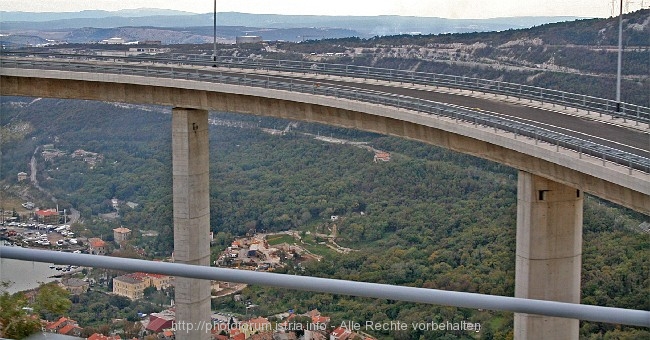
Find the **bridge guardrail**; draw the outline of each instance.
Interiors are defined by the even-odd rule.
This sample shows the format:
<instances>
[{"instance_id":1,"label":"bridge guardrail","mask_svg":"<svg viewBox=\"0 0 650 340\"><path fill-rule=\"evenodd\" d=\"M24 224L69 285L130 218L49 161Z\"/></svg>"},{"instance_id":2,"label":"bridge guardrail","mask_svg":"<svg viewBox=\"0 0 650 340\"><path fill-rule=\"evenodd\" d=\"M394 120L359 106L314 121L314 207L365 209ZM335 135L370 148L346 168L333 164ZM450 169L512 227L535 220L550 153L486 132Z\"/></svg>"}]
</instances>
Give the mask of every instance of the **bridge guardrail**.
<instances>
[{"instance_id":1,"label":"bridge guardrail","mask_svg":"<svg viewBox=\"0 0 650 340\"><path fill-rule=\"evenodd\" d=\"M194 265L85 254L76 254L57 251L30 249L20 247L0 246L0 258L6 258L32 262L56 263L133 272L145 272L197 279L225 281L306 291L402 301L468 308L494 310L569 318L598 322L604 322L645 327L650 327L650 312L643 310L636 310L543 300L539 300L502 296L392 285L273 273Z\"/></svg>"},{"instance_id":2,"label":"bridge guardrail","mask_svg":"<svg viewBox=\"0 0 650 340\"><path fill-rule=\"evenodd\" d=\"M83 57L107 60L117 58L127 60L166 62L207 66L214 65L231 68L254 69L263 69L276 71L308 73L410 83L421 85L432 85L502 95L560 105L602 114L607 114L613 118L635 121L637 125L641 123L647 124L650 130L650 107L622 102L618 103L614 100L533 86L471 77L362 66L343 64L258 58L225 56L218 56L214 61L212 56L192 54L171 54L171 59L164 59L148 56L112 56L11 52L4 52L5 55L15 55L22 56L31 55L45 57L52 56L60 58L74 58Z\"/></svg>"},{"instance_id":3,"label":"bridge guardrail","mask_svg":"<svg viewBox=\"0 0 650 340\"><path fill-rule=\"evenodd\" d=\"M603 160L603 166L607 161L629 167L630 173L635 169L650 175L650 158L637 155L550 130L468 109L432 101L399 95L359 89L353 89L341 87L278 81L269 79L257 79L224 75L220 72L202 72L185 68L171 66L127 64L101 65L85 63L70 59L64 63L46 60L24 60L0 58L0 67L11 67L33 69L47 69L86 72L149 76L165 78L207 81L219 83L257 87L321 95L401 108L467 122L513 133L515 137L522 136L534 139L536 143L543 142L556 146L557 150L561 147L578 152L581 158L583 153Z\"/></svg>"},{"instance_id":4,"label":"bridge guardrail","mask_svg":"<svg viewBox=\"0 0 650 340\"><path fill-rule=\"evenodd\" d=\"M219 56L216 61L217 66L249 68L260 68L278 71L307 72L328 75L355 77L360 78L403 82L422 85L432 85L499 94L509 96L555 104L607 114L624 120L629 119L641 123L646 123L650 129L650 107L621 102L619 106L614 100L533 86L471 77L430 73L352 65L299 61L264 59L253 59L245 57L229 57ZM172 60L183 62L190 61L208 63L214 62L210 56L200 55L187 55L173 54ZM616 111L617 105L621 111Z\"/></svg>"}]
</instances>

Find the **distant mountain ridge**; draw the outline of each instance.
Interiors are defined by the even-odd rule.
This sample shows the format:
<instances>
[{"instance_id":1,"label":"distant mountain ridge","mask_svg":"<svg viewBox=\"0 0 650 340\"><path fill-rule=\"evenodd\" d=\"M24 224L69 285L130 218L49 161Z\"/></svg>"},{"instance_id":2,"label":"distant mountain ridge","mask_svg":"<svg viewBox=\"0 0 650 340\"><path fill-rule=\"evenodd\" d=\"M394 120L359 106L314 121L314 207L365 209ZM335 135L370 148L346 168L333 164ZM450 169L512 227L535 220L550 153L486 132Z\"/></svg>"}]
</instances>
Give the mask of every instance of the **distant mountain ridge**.
<instances>
[{"instance_id":1,"label":"distant mountain ridge","mask_svg":"<svg viewBox=\"0 0 650 340\"><path fill-rule=\"evenodd\" d=\"M359 37L367 37L398 34L417 33L427 34L496 31L525 28L552 22L571 21L579 17L525 17L482 19L450 19L430 17L378 16L333 16L299 15L256 14L233 12L221 12L217 14L218 26L242 26L264 28L297 28L302 27L346 29L357 32ZM96 28L137 27L184 27L213 26L213 13L197 14L177 11L153 9L138 9L112 12L104 11L90 11L58 13L33 13L0 11L1 18L0 29L3 33L14 31L68 29L90 27Z\"/></svg>"},{"instance_id":2,"label":"distant mountain ridge","mask_svg":"<svg viewBox=\"0 0 650 340\"><path fill-rule=\"evenodd\" d=\"M115 11L95 10L87 10L76 12L33 12L11 11L0 11L0 16L4 22L38 22L58 20L81 19L97 18L116 17L135 17L158 16L193 15L197 14L196 13L173 10L149 8L141 8L137 9L127 9Z\"/></svg>"}]
</instances>

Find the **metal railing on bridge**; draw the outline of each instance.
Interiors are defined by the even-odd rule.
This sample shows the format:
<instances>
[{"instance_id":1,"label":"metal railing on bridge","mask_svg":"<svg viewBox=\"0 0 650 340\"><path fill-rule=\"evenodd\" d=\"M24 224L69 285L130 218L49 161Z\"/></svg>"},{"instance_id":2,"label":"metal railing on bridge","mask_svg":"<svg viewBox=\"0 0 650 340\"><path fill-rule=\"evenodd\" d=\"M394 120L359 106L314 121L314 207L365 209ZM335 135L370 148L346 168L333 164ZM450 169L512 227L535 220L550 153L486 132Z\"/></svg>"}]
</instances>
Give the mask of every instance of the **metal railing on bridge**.
<instances>
[{"instance_id":1,"label":"metal railing on bridge","mask_svg":"<svg viewBox=\"0 0 650 340\"><path fill-rule=\"evenodd\" d=\"M650 107L646 107L628 103L620 103L620 111L616 111L618 103L614 100L521 84L463 76L441 74L353 65L304 61L280 60L258 58L219 56L216 59L216 66L244 68L319 74L407 83L422 85L437 86L491 93L554 104L607 114L617 118L634 120L638 123L645 123L650 125ZM200 55L172 54L172 60L180 62L200 62L204 64L215 63L210 56Z\"/></svg>"},{"instance_id":2,"label":"metal railing on bridge","mask_svg":"<svg viewBox=\"0 0 650 340\"><path fill-rule=\"evenodd\" d=\"M351 87L323 85L313 81L279 81L270 76L261 76L251 77L227 75L220 71L207 71L201 68L193 68L175 63L164 65L159 63L170 61L147 58L133 58L137 63L122 62L122 59L116 62L99 64L86 61L96 56L68 55L64 62L46 59L22 59L0 58L0 67L4 68L13 67L17 68L59 70L82 72L104 73L191 80L257 87L327 96L389 106L471 123L513 133L515 137L520 136L531 138L538 142L543 142L556 146L558 152L560 147L578 152L581 158L582 154L602 159L604 166L608 161L628 167L631 173L634 168L650 175L650 157L634 154L548 129L509 119L494 116L488 113L433 101L417 98ZM145 60L152 63L141 63Z\"/></svg>"},{"instance_id":3,"label":"metal railing on bridge","mask_svg":"<svg viewBox=\"0 0 650 340\"><path fill-rule=\"evenodd\" d=\"M64 252L30 249L14 246L0 246L0 258L101 268L133 272L144 272L207 280L217 280L315 292L346 295L469 308L514 312L584 320L646 327L650 327L650 312L646 311L539 300L422 288L332 279L231 269L174 263L170 263L95 255L68 253Z\"/></svg>"},{"instance_id":4,"label":"metal railing on bridge","mask_svg":"<svg viewBox=\"0 0 650 340\"><path fill-rule=\"evenodd\" d=\"M107 60L119 58L124 60L149 61L208 66L214 65L222 67L258 70L267 70L327 75L408 83L421 85L454 88L514 97L591 111L601 114L607 114L617 119L630 120L647 124L650 130L650 107L643 106L624 102L618 103L614 100L534 86L465 76L451 75L354 65L306 61L271 59L248 57L218 56L214 59L209 55L188 54L172 53L168 59L149 56L127 56L126 51L124 56L114 55L110 56L94 55L59 54L24 52L3 52L4 55L53 57L58 58L77 58L81 57L99 60Z\"/></svg>"}]
</instances>

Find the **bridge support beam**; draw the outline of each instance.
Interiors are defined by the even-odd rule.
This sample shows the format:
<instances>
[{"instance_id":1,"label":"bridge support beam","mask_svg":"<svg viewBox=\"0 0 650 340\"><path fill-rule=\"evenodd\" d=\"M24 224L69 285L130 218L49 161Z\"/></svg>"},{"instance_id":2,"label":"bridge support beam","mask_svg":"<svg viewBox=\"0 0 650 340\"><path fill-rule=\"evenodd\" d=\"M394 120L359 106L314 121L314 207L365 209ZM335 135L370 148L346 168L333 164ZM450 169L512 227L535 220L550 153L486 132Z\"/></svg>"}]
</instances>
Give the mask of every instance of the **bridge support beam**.
<instances>
[{"instance_id":1,"label":"bridge support beam","mask_svg":"<svg viewBox=\"0 0 650 340\"><path fill-rule=\"evenodd\" d=\"M583 209L583 194L580 190L519 170L518 181L518 196L517 219L515 297L576 303L580 302ZM578 339L579 320L517 313L514 318L515 339Z\"/></svg>"},{"instance_id":2,"label":"bridge support beam","mask_svg":"<svg viewBox=\"0 0 650 340\"><path fill-rule=\"evenodd\" d=\"M172 116L173 217L174 223L174 262L209 266L210 257L209 238L210 225L209 182L208 111L173 107ZM211 321L210 281L178 277L175 281L176 325L176 339L182 340L199 339L210 339L212 334L205 327Z\"/></svg>"}]
</instances>

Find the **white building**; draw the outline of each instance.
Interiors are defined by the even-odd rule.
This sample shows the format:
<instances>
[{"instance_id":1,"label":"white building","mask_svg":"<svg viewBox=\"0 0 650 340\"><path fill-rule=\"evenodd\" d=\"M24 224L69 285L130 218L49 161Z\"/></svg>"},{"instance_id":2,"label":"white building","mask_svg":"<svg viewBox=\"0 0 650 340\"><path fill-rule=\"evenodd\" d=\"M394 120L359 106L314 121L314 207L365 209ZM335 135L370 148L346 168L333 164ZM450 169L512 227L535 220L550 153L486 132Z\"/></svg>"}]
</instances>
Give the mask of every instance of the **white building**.
<instances>
[{"instance_id":1,"label":"white building","mask_svg":"<svg viewBox=\"0 0 650 340\"><path fill-rule=\"evenodd\" d=\"M124 44L125 42L124 38L114 37L112 38L106 39L101 41L102 43L107 44Z\"/></svg>"}]
</instances>

